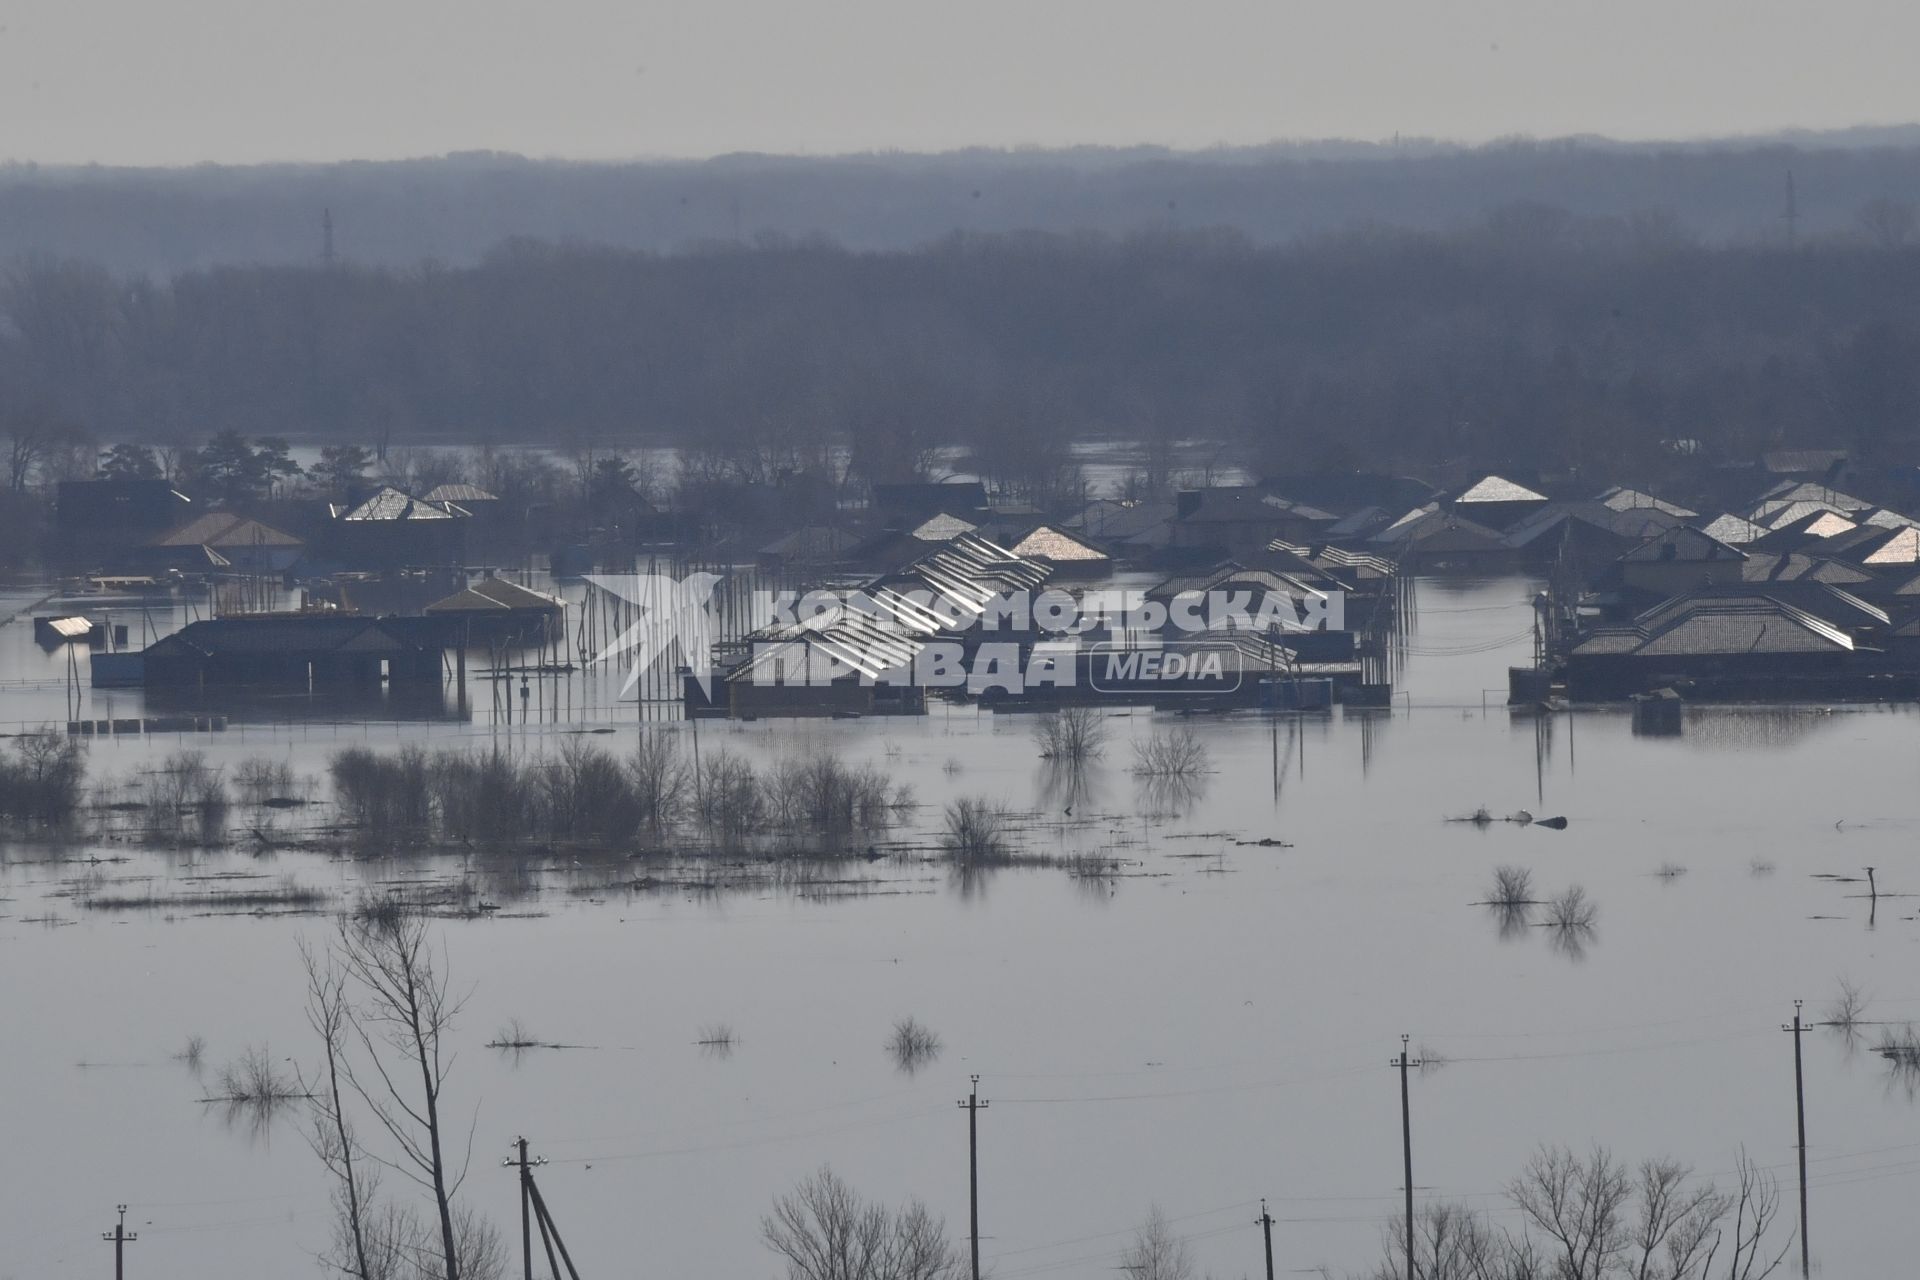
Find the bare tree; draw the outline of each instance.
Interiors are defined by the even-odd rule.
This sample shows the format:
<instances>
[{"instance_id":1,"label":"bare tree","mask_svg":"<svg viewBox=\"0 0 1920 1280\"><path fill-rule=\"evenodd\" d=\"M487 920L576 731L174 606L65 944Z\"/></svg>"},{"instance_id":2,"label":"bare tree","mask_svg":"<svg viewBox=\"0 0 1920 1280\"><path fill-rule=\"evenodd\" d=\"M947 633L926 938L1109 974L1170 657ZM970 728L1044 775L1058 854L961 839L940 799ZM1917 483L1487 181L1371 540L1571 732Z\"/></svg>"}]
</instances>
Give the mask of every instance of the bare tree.
<instances>
[{"instance_id":1,"label":"bare tree","mask_svg":"<svg viewBox=\"0 0 1920 1280\"><path fill-rule=\"evenodd\" d=\"M309 1144L335 1182L336 1218L339 1234L333 1266L360 1280L376 1280L367 1240L366 1205L371 1196L370 1173L358 1164L356 1141L345 1105L342 1063L352 1012L342 971L323 961L303 939L299 948L308 983L307 1019L322 1044L322 1058L314 1080L302 1076L301 1084L311 1100L312 1122Z\"/></svg>"},{"instance_id":2,"label":"bare tree","mask_svg":"<svg viewBox=\"0 0 1920 1280\"><path fill-rule=\"evenodd\" d=\"M1100 757L1104 753L1107 734L1106 714L1092 707L1069 706L1043 716L1035 724L1034 733L1042 759L1077 764Z\"/></svg>"},{"instance_id":3,"label":"bare tree","mask_svg":"<svg viewBox=\"0 0 1920 1280\"><path fill-rule=\"evenodd\" d=\"M823 1167L789 1193L776 1199L772 1213L762 1219L762 1237L768 1247L785 1260L787 1280L958 1280L963 1270L959 1251L947 1241L944 1225L917 1198L898 1211L864 1201L828 1167Z\"/></svg>"},{"instance_id":4,"label":"bare tree","mask_svg":"<svg viewBox=\"0 0 1920 1280\"><path fill-rule=\"evenodd\" d=\"M462 1280L459 1217L454 1203L471 1154L471 1127L460 1167L455 1171L449 1159L441 1101L452 1058L445 1053L444 1038L462 1003L450 997L446 976L430 951L427 922L416 914L385 906L342 917L335 940L337 962L361 997L348 1023L363 1051L359 1058L339 1058L348 1084L398 1149L399 1158L380 1160L431 1192L438 1221L443 1280Z\"/></svg>"},{"instance_id":5,"label":"bare tree","mask_svg":"<svg viewBox=\"0 0 1920 1280\"><path fill-rule=\"evenodd\" d=\"M1712 1254L1717 1226L1731 1207L1731 1200L1709 1183L1694 1183L1692 1169L1671 1159L1642 1161L1636 1177L1638 1216L1630 1228L1628 1255L1632 1280L1688 1280Z\"/></svg>"},{"instance_id":6,"label":"bare tree","mask_svg":"<svg viewBox=\"0 0 1920 1280\"><path fill-rule=\"evenodd\" d=\"M1191 1249L1186 1240L1175 1232L1164 1211L1156 1205L1150 1209L1147 1219L1136 1229L1132 1240L1122 1255L1118 1269L1132 1280L1191 1280L1196 1272Z\"/></svg>"},{"instance_id":7,"label":"bare tree","mask_svg":"<svg viewBox=\"0 0 1920 1280\"><path fill-rule=\"evenodd\" d=\"M1731 1220L1726 1229L1732 1234L1725 1270L1718 1273L1727 1280L1763 1280L1778 1270L1792 1247L1794 1238L1791 1234L1776 1254L1768 1252L1763 1244L1766 1233L1778 1217L1781 1205L1778 1184L1771 1174L1756 1166L1743 1147L1736 1160L1737 1190L1730 1198ZM1714 1259L1724 1238L1723 1232L1716 1236L1715 1247L1699 1272L1703 1280L1712 1280Z\"/></svg>"},{"instance_id":8,"label":"bare tree","mask_svg":"<svg viewBox=\"0 0 1920 1280\"><path fill-rule=\"evenodd\" d=\"M1528 1222L1547 1237L1559 1280L1601 1280L1628 1246L1631 1232L1625 1215L1633 1193L1632 1180L1605 1148L1596 1146L1585 1160L1566 1147L1549 1146L1537 1152L1522 1175L1510 1184L1508 1194Z\"/></svg>"}]
</instances>

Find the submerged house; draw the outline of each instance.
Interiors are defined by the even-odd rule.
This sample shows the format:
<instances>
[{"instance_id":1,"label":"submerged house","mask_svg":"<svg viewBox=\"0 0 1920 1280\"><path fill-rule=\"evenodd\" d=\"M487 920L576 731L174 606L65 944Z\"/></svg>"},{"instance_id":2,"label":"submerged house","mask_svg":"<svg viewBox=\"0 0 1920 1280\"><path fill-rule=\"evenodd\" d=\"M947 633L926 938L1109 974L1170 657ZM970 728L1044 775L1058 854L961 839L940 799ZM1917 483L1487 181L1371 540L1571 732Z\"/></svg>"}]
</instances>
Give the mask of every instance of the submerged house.
<instances>
[{"instance_id":1,"label":"submerged house","mask_svg":"<svg viewBox=\"0 0 1920 1280\"><path fill-rule=\"evenodd\" d=\"M409 686L439 690L443 678L442 645L438 627L417 625L424 620L368 618L327 613L245 615L197 621L149 645L141 655L141 678L147 689L200 690L212 688L312 691L330 687L371 688L386 680L396 687Z\"/></svg>"},{"instance_id":2,"label":"submerged house","mask_svg":"<svg viewBox=\"0 0 1920 1280\"><path fill-rule=\"evenodd\" d=\"M462 589L426 605L422 614L450 625L463 644L500 644L526 646L546 645L563 636L565 601L499 577L489 576L478 579Z\"/></svg>"},{"instance_id":3,"label":"submerged house","mask_svg":"<svg viewBox=\"0 0 1920 1280\"><path fill-rule=\"evenodd\" d=\"M192 572L220 572L282 574L294 567L306 551L304 539L232 511L206 512L150 540L140 555L147 567Z\"/></svg>"},{"instance_id":4,"label":"submerged house","mask_svg":"<svg viewBox=\"0 0 1920 1280\"><path fill-rule=\"evenodd\" d=\"M1569 697L1579 700L1618 699L1676 686L1689 696L1734 698L1812 693L1849 675L1856 652L1855 639L1840 625L1764 593L1694 595L1667 601L1626 624L1596 628L1568 652L1564 667Z\"/></svg>"},{"instance_id":5,"label":"submerged house","mask_svg":"<svg viewBox=\"0 0 1920 1280\"><path fill-rule=\"evenodd\" d=\"M350 507L332 506L325 549L330 559L349 569L393 568L460 564L464 562L467 527L473 517L457 503L420 500L390 486L384 486L364 501Z\"/></svg>"}]
</instances>

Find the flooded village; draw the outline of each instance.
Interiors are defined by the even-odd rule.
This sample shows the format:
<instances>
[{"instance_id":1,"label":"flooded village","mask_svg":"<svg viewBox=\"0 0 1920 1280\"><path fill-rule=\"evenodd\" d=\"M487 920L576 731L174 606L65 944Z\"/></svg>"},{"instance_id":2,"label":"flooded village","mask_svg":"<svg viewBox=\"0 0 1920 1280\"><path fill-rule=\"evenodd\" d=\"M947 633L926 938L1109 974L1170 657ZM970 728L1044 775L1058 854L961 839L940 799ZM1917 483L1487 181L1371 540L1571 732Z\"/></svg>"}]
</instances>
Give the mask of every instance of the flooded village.
<instances>
[{"instance_id":1,"label":"flooded village","mask_svg":"<svg viewBox=\"0 0 1920 1280\"><path fill-rule=\"evenodd\" d=\"M0 1280L1345 1280L1890 1280L1920 1256L1920 460L1920 6L1326 5L607 3L284 6L102 0L0 12L0 1135Z\"/></svg>"},{"instance_id":2,"label":"flooded village","mask_svg":"<svg viewBox=\"0 0 1920 1280\"><path fill-rule=\"evenodd\" d=\"M72 1195L78 1181L124 1188L129 1272L247 1276L355 1266L345 1237L341 1153L392 1135L383 1197L430 1190L389 1239L429 1248L442 1203L471 1275L538 1274L764 1274L839 1188L944 1216L954 1252L993 1276L1110 1275L1159 1250L1216 1276L1259 1274L1268 1247L1291 1273L1362 1274L1414 1222L1417 1258L1449 1229L1526 1235L1525 1188L1664 1159L1718 1239L1741 1239L1750 1278L1812 1241L1829 1274L1881 1274L1897 1255L1920 1073L1907 751L1920 687L1920 481L1831 452L1774 452L1735 467L1675 464L1657 491L1530 475L1245 474L1144 487L1126 444L1087 445L1076 483L1041 503L968 474L825 494L694 485L668 462L611 449L581 466L530 448L514 464L544 479L498 497L476 459L452 450L387 463L225 487L199 474L70 478L46 489L46 576L8 587L1 887L9 1130L50 1165L10 1200L0 1275L82 1274L100 1265L100 1206ZM392 946L414 946L446 998L429 1043L328 1004ZM427 1157L412 1098L370 1073L427 1045L450 1158ZM323 1084L334 1058L363 1057L355 1093ZM1807 1114L1803 1231L1795 1066ZM326 1126L363 1107L363 1133L334 1142Z\"/></svg>"}]
</instances>

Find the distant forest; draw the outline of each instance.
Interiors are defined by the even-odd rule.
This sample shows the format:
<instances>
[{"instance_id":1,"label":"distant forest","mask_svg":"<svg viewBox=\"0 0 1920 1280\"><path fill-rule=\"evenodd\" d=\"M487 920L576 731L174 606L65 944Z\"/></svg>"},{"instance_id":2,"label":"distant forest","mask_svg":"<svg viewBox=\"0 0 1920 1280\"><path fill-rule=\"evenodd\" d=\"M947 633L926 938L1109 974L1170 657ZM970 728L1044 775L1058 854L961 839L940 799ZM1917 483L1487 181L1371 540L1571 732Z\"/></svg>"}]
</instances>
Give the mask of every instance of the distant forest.
<instances>
[{"instance_id":1,"label":"distant forest","mask_svg":"<svg viewBox=\"0 0 1920 1280\"><path fill-rule=\"evenodd\" d=\"M602 448L678 443L709 476L753 481L837 467L862 480L922 475L939 445L970 445L981 470L1016 489L1046 489L1075 436L1142 440L1150 468L1181 440L1221 441L1261 471L1347 466L1425 468L1455 460L1610 478L1644 475L1677 449L1736 459L1775 445L1840 445L1885 458L1909 454L1920 422L1920 228L1913 199L1919 152L1877 147L1797 153L1794 240L1781 223L1786 166L1776 152L1495 149L1418 157L1165 164L1259 205L1297 177L1299 207L1375 183L1430 215L1398 226L1355 212L1337 228L1286 232L1285 208L1237 220L1192 195L1127 229L1112 190L1164 162L1110 160L1065 184L1056 165L995 161L1069 202L1052 222L1090 210L1080 230L947 230L909 248L852 248L823 236L771 233L693 237L671 251L515 235L464 262L363 259L342 202L335 259L221 264L164 274L128 269L125 251L70 257L53 234L13 260L0 284L0 427L109 441L196 444L219 432L372 445L587 442ZM237 220L271 200L318 228L316 176L190 171L164 179ZM167 223L167 206L136 216L105 174L58 190L119 212L93 228L95 246ZM850 206L864 187L833 163L789 162L787 186ZM507 166L525 181L520 199L562 210L587 179L563 167ZM1594 208L1641 199L1661 172L1672 187L1725 190L1715 206ZM476 201L439 229L443 244L516 208ZM931 163L884 172L922 187L970 170ZM1492 201L1518 165L1547 199ZM12 175L0 199L56 195ZM875 197L871 217L907 216Z\"/></svg>"}]
</instances>

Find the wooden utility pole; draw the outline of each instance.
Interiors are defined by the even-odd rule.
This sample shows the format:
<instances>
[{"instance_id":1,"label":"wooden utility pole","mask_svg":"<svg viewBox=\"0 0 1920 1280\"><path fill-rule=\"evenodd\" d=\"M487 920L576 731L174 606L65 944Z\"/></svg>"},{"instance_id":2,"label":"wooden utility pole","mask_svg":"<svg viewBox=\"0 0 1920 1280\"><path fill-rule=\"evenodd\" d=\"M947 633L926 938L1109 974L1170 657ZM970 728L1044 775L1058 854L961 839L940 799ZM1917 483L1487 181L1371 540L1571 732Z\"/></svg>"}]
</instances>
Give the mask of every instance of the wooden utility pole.
<instances>
[{"instance_id":1,"label":"wooden utility pole","mask_svg":"<svg viewBox=\"0 0 1920 1280\"><path fill-rule=\"evenodd\" d=\"M978 1177L977 1119L978 1111L987 1107L989 1103L978 1098L978 1074L970 1076L971 1086L968 1098L960 1101L958 1105L969 1113L970 1236L972 1280L981 1280L980 1251Z\"/></svg>"},{"instance_id":2,"label":"wooden utility pole","mask_svg":"<svg viewBox=\"0 0 1920 1280\"><path fill-rule=\"evenodd\" d=\"M1802 1001L1797 999L1793 1002L1795 1011L1792 1024L1781 1028L1793 1034L1796 1096L1798 1169L1799 1175L1799 1230L1801 1250L1801 1272L1803 1279L1810 1276L1810 1251L1808 1237L1808 1202L1806 1124L1802 1046Z\"/></svg>"},{"instance_id":3,"label":"wooden utility pole","mask_svg":"<svg viewBox=\"0 0 1920 1280\"><path fill-rule=\"evenodd\" d=\"M1404 1196L1404 1239L1406 1258L1406 1280L1415 1280L1415 1230L1413 1196L1414 1191L1411 1152L1409 1069L1424 1063L1411 1059L1408 1050L1409 1036L1402 1034L1402 1052L1391 1064L1399 1069L1402 1119Z\"/></svg>"},{"instance_id":4,"label":"wooden utility pole","mask_svg":"<svg viewBox=\"0 0 1920 1280\"><path fill-rule=\"evenodd\" d=\"M533 1280L533 1256L531 1250L532 1168L545 1162L544 1158L529 1161L528 1152L528 1141L522 1136L516 1140L517 1157L503 1160L503 1166L519 1168L521 1218L522 1222L524 1280Z\"/></svg>"},{"instance_id":5,"label":"wooden utility pole","mask_svg":"<svg viewBox=\"0 0 1920 1280\"><path fill-rule=\"evenodd\" d=\"M1268 1209L1266 1200L1263 1198L1261 1202L1262 1213L1258 1221L1263 1229L1265 1249L1265 1266L1266 1280L1273 1280L1275 1276L1272 1243L1272 1231L1273 1219Z\"/></svg>"},{"instance_id":6,"label":"wooden utility pole","mask_svg":"<svg viewBox=\"0 0 1920 1280\"><path fill-rule=\"evenodd\" d=\"M124 1204L117 1205L119 1221L113 1232L103 1233L102 1239L115 1244L115 1272L116 1280L124 1280L124 1244L138 1240L137 1233L128 1233L125 1228L125 1217L128 1206Z\"/></svg>"}]
</instances>

